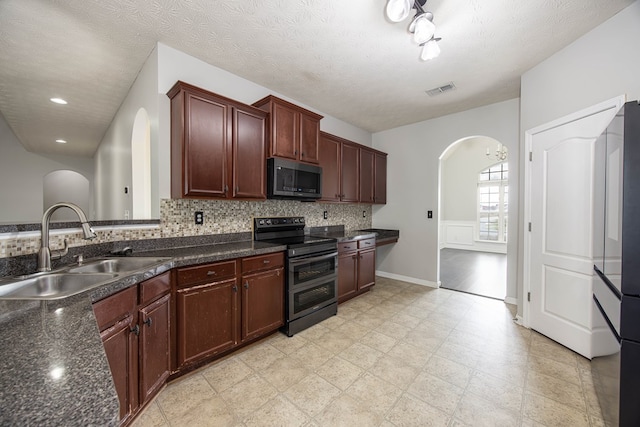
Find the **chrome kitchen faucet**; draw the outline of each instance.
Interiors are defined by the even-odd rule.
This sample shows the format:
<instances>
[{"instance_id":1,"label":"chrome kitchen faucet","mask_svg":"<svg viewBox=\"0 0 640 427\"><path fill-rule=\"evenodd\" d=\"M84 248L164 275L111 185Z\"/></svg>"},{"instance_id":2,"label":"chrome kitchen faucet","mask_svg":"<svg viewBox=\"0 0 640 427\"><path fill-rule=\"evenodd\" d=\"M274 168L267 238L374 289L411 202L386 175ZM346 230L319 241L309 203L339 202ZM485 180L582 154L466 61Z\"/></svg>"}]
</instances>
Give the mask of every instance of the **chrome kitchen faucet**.
<instances>
[{"instance_id":1,"label":"chrome kitchen faucet","mask_svg":"<svg viewBox=\"0 0 640 427\"><path fill-rule=\"evenodd\" d=\"M90 225L85 214L80 207L74 204L66 202L61 202L53 205L44 212L42 220L41 233L41 246L38 255L38 271L42 272L47 271L51 271L51 261L52 257L49 245L49 231L51 216L58 208L66 207L74 211L79 217L85 240L89 240L97 237ZM68 253L68 244L65 238L63 249L54 251L53 259L58 259Z\"/></svg>"}]
</instances>

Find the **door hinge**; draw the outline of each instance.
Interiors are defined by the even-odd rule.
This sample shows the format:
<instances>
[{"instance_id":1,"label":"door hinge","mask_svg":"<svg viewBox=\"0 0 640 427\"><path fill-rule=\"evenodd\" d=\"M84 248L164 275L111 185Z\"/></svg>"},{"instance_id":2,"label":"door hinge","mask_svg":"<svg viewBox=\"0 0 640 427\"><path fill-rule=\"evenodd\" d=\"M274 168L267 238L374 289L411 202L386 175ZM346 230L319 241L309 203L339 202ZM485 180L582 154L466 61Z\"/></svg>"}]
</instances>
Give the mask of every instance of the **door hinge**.
<instances>
[{"instance_id":1,"label":"door hinge","mask_svg":"<svg viewBox=\"0 0 640 427\"><path fill-rule=\"evenodd\" d=\"M532 230L532 225L530 221L528 224L528 231L531 232Z\"/></svg>"},{"instance_id":2,"label":"door hinge","mask_svg":"<svg viewBox=\"0 0 640 427\"><path fill-rule=\"evenodd\" d=\"M527 297L527 301L530 302L531 300L531 294L532 293L528 292Z\"/></svg>"},{"instance_id":3,"label":"door hinge","mask_svg":"<svg viewBox=\"0 0 640 427\"><path fill-rule=\"evenodd\" d=\"M530 151L529 154L529 161L532 161L532 151Z\"/></svg>"}]
</instances>

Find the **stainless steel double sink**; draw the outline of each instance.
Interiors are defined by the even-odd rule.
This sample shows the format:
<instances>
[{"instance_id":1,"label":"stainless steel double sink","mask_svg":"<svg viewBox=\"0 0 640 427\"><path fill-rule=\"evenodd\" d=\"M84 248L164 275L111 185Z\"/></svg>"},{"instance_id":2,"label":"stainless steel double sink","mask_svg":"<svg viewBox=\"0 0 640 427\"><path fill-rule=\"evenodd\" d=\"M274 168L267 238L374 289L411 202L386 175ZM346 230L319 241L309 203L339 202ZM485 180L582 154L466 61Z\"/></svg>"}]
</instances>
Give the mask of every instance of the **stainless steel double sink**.
<instances>
[{"instance_id":1,"label":"stainless steel double sink","mask_svg":"<svg viewBox=\"0 0 640 427\"><path fill-rule=\"evenodd\" d=\"M30 275L13 277L0 279L0 300L52 300L64 298L94 289L115 280L119 277L128 275L140 270L145 270L166 262L171 258L141 257L129 257L127 258L100 258L88 260L83 263L70 266L56 271L35 273Z\"/></svg>"}]
</instances>

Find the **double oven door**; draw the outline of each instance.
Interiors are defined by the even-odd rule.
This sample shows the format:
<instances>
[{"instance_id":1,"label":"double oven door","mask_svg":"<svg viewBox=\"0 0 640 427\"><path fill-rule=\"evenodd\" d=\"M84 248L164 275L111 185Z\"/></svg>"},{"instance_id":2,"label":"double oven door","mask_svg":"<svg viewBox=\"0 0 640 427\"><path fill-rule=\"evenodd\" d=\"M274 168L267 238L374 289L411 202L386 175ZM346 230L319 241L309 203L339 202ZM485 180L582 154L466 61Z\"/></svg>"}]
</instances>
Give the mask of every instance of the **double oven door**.
<instances>
[{"instance_id":1,"label":"double oven door","mask_svg":"<svg viewBox=\"0 0 640 427\"><path fill-rule=\"evenodd\" d=\"M308 315L329 305L337 302L337 250L323 253L288 258L287 317L289 321Z\"/></svg>"}]
</instances>

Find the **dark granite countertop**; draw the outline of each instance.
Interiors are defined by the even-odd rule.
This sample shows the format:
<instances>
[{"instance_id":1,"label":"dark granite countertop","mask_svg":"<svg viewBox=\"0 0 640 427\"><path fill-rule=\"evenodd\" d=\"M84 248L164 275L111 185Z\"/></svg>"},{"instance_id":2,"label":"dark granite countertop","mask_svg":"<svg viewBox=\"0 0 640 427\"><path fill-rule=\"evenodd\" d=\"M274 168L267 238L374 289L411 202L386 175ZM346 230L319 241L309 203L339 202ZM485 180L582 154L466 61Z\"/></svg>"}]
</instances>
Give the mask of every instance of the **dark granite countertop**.
<instances>
[{"instance_id":1,"label":"dark granite countertop","mask_svg":"<svg viewBox=\"0 0 640 427\"><path fill-rule=\"evenodd\" d=\"M344 226L332 226L330 227L314 227L309 230L309 234L320 237L329 237L334 238L339 242L351 241L371 238L376 237L376 245L396 242L399 237L399 230L385 229L378 229L348 230L344 230Z\"/></svg>"},{"instance_id":2,"label":"dark granite countertop","mask_svg":"<svg viewBox=\"0 0 640 427\"><path fill-rule=\"evenodd\" d=\"M148 269L121 276L103 286L79 295L55 301L28 301L0 300L0 327L2 339L0 350L0 409L0 425L69 425L119 425L119 403L92 308L92 303L172 268L286 250L284 246L252 241L240 241L226 243L158 249L134 253L138 256L169 257Z\"/></svg>"}]
</instances>

